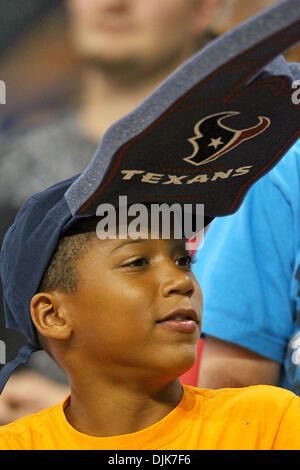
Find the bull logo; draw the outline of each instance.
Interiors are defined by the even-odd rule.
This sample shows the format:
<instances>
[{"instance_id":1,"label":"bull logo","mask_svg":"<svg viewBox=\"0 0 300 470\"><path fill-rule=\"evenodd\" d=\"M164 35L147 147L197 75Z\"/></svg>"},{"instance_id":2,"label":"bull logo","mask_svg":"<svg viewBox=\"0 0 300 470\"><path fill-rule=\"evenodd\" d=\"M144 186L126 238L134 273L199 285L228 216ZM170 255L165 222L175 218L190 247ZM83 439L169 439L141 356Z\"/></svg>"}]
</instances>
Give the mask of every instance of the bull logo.
<instances>
[{"instance_id":1,"label":"bull logo","mask_svg":"<svg viewBox=\"0 0 300 470\"><path fill-rule=\"evenodd\" d=\"M232 111L227 111L214 114L206 117L197 122L194 127L194 137L187 139L193 146L194 152L189 156L182 159L192 164L197 166L209 163L219 158L226 153L232 150L245 141L251 139L265 131L269 127L271 122L269 118L265 117L258 117L259 121L255 126L241 130L231 129L222 122L227 118L241 113Z\"/></svg>"}]
</instances>

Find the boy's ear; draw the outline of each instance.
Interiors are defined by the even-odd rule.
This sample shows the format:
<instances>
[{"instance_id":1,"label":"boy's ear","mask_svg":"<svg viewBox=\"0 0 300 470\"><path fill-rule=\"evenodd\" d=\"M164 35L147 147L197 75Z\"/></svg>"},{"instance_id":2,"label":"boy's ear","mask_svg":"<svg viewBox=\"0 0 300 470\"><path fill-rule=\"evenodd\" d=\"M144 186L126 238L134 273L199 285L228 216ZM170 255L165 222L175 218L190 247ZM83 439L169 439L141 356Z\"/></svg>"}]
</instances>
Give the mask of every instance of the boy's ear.
<instances>
[{"instance_id":1,"label":"boy's ear","mask_svg":"<svg viewBox=\"0 0 300 470\"><path fill-rule=\"evenodd\" d=\"M200 33L213 26L213 22L216 17L217 13L221 10L221 6L225 3L225 0L196 0L196 11L193 20L194 27L196 32Z\"/></svg>"},{"instance_id":2,"label":"boy's ear","mask_svg":"<svg viewBox=\"0 0 300 470\"><path fill-rule=\"evenodd\" d=\"M46 292L36 294L32 299L30 307L32 321L39 332L43 336L59 340L64 340L70 338L72 331L72 326L71 317L67 309L63 305L62 300L63 294L55 291L50 293Z\"/></svg>"}]
</instances>

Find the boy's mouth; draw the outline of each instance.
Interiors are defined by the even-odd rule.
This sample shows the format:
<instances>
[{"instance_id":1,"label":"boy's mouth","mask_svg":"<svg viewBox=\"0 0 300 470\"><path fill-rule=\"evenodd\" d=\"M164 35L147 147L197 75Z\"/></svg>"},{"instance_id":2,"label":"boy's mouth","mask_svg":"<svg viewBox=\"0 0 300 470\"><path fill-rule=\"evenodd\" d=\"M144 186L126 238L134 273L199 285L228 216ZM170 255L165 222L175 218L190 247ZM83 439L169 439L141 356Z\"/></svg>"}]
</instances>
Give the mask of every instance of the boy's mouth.
<instances>
[{"instance_id":1,"label":"boy's mouth","mask_svg":"<svg viewBox=\"0 0 300 470\"><path fill-rule=\"evenodd\" d=\"M178 309L172 312L161 319L156 321L156 323L167 327L180 332L185 333L193 333L197 328L200 322L195 310L192 308L185 309Z\"/></svg>"}]
</instances>

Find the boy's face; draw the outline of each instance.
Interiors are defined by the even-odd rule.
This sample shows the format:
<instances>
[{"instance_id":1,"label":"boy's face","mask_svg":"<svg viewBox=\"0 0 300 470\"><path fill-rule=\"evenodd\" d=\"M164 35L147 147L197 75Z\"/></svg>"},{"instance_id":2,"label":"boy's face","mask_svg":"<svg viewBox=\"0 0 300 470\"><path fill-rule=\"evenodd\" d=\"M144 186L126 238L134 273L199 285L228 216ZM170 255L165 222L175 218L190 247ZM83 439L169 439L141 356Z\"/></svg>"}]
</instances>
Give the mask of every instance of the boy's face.
<instances>
[{"instance_id":1,"label":"boy's face","mask_svg":"<svg viewBox=\"0 0 300 470\"><path fill-rule=\"evenodd\" d=\"M77 270L79 277L78 288L75 294L65 295L63 301L64 305L71 313L73 325L73 348L82 364L88 364L102 376L106 373L121 377L122 372L144 375L163 371L171 376L179 376L191 367L195 359L197 342L200 334L202 310L202 295L201 290L191 270L190 259L183 240L153 240L149 239L97 240L79 262ZM176 312L182 316L175 317ZM169 315L174 317L167 320Z\"/></svg>"}]
</instances>

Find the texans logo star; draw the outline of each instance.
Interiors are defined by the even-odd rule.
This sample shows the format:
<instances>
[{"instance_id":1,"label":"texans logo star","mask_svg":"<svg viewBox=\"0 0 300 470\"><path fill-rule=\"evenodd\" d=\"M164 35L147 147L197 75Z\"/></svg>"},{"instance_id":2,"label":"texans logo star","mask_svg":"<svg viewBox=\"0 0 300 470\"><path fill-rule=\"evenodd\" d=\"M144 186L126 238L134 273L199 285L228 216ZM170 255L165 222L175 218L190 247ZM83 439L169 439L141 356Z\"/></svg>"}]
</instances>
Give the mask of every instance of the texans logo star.
<instances>
[{"instance_id":1,"label":"texans logo star","mask_svg":"<svg viewBox=\"0 0 300 470\"><path fill-rule=\"evenodd\" d=\"M258 117L259 121L255 126L240 130L236 130L226 126L223 122L225 119L241 113L234 111L225 111L208 116L198 121L194 127L194 137L187 139L193 146L194 152L189 156L182 159L196 166L207 164L219 158L226 153L235 148L245 141L251 139L265 131L270 126L271 120L266 117Z\"/></svg>"}]
</instances>

